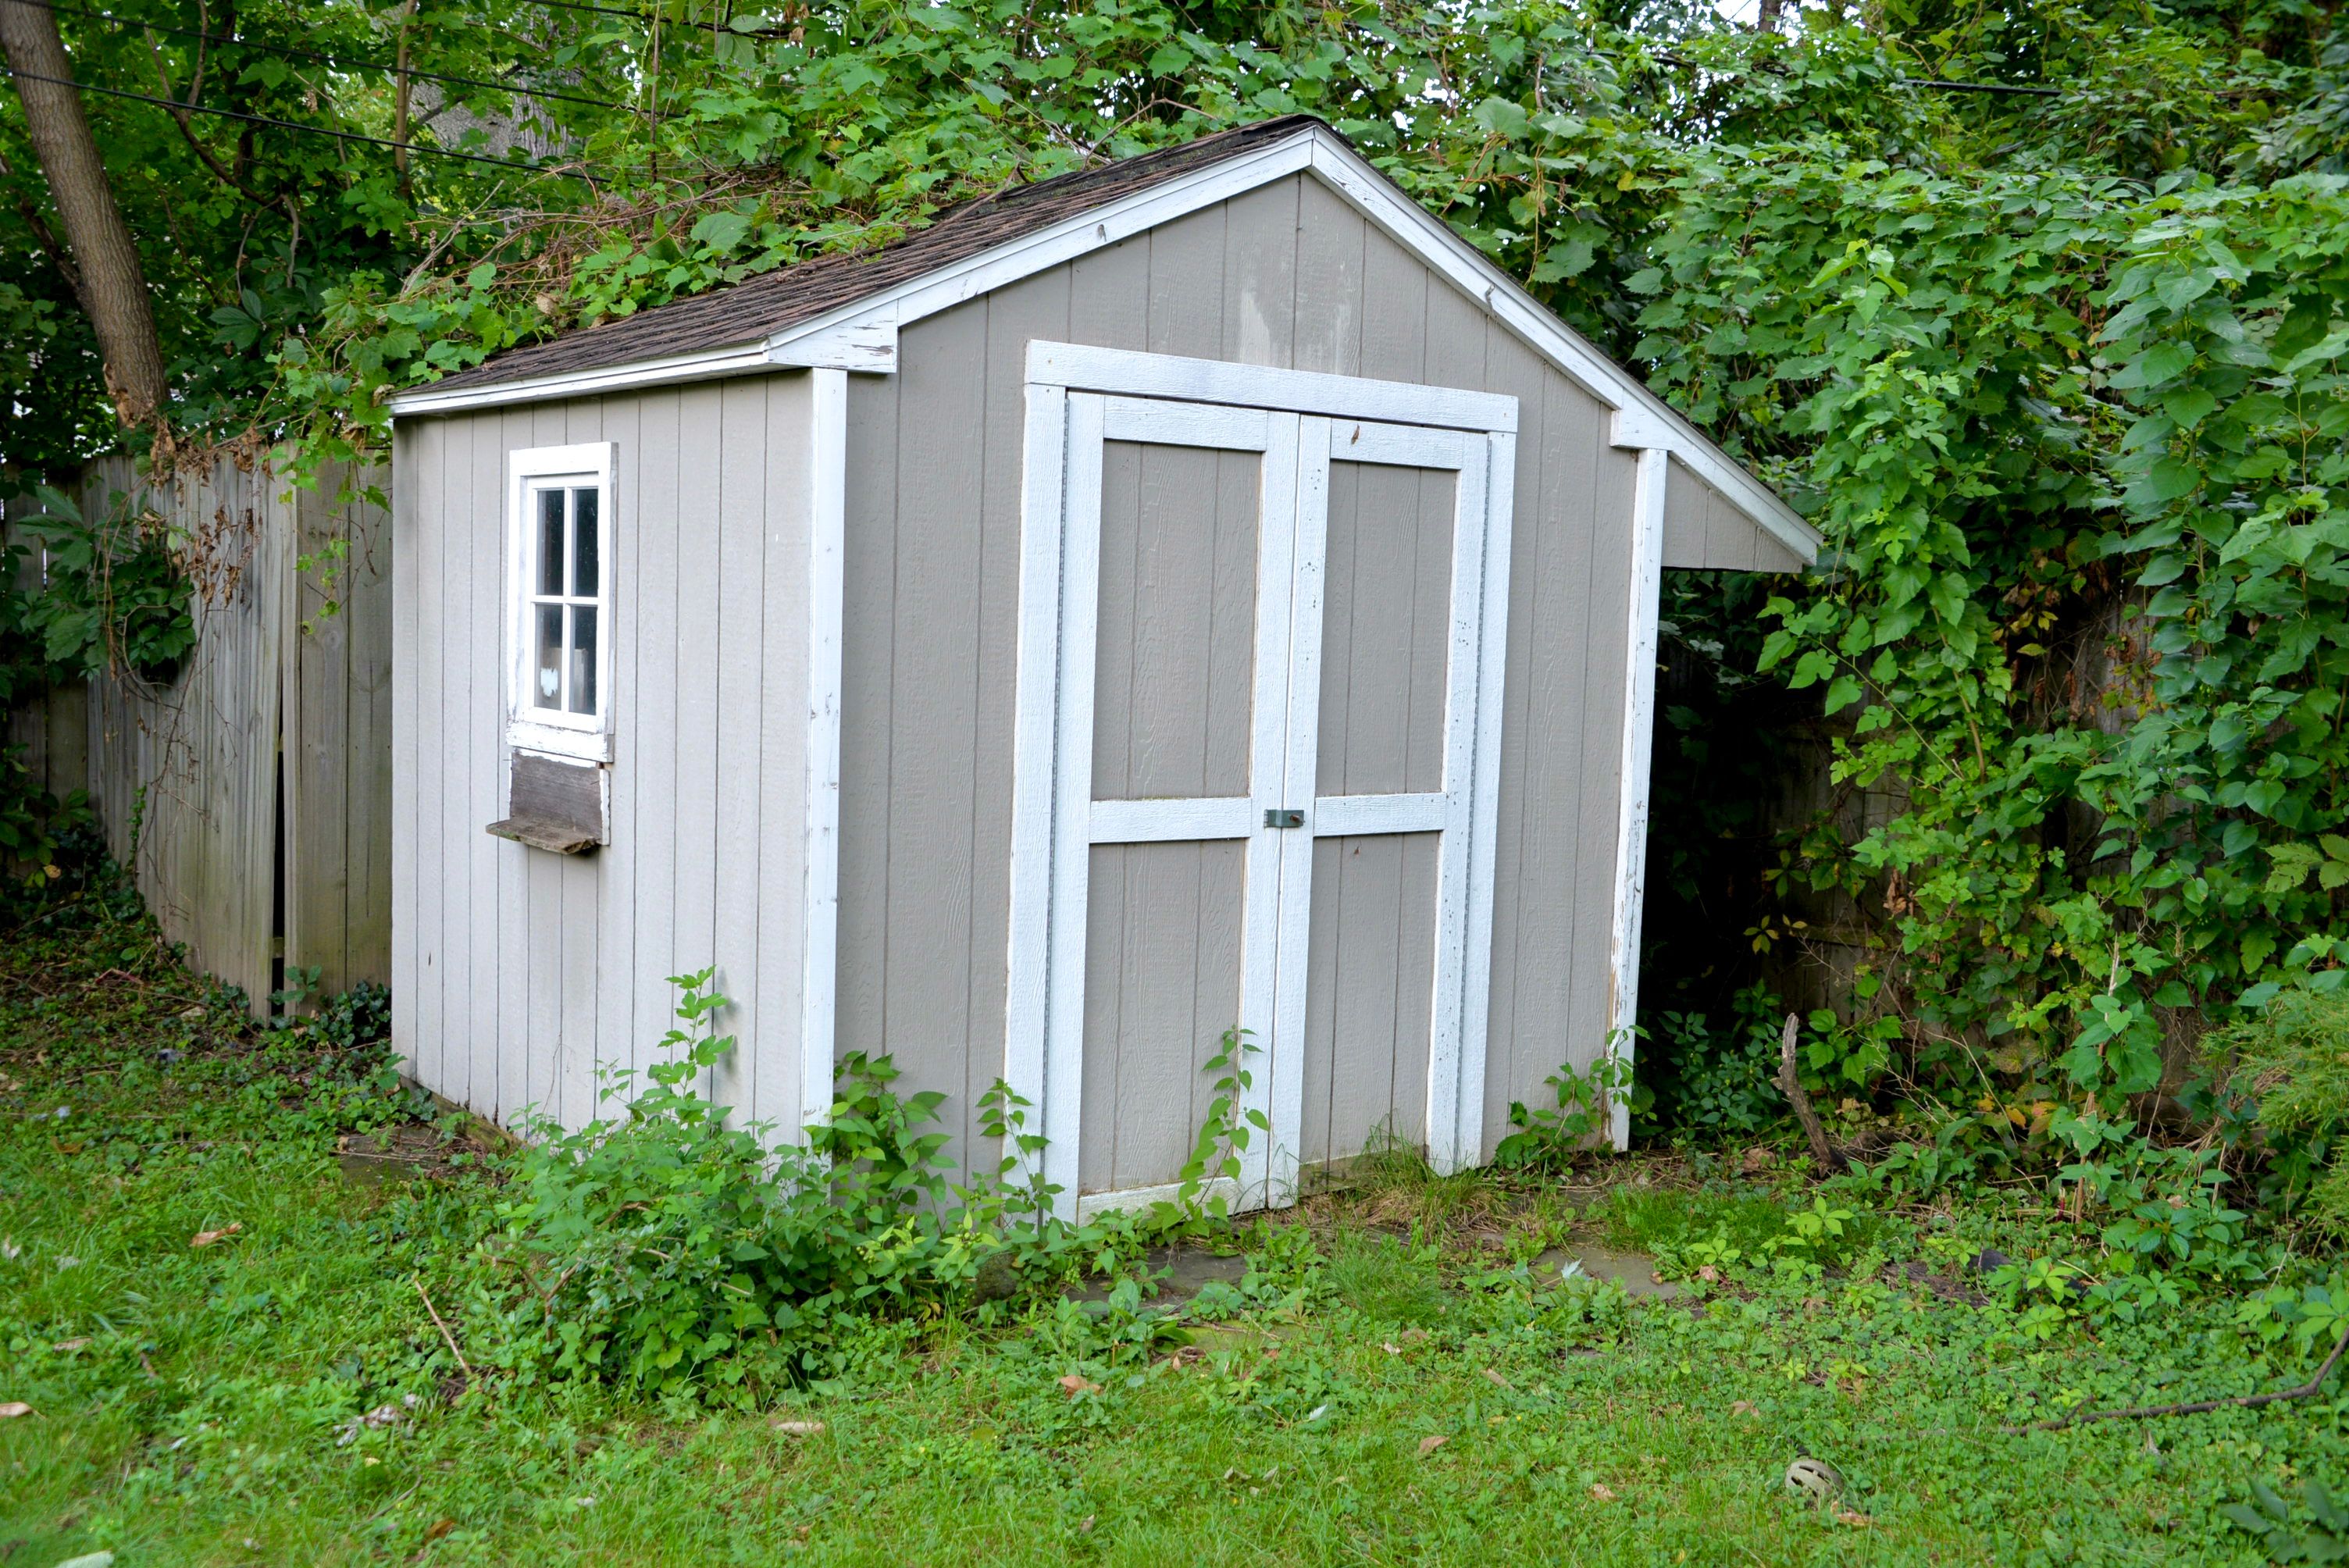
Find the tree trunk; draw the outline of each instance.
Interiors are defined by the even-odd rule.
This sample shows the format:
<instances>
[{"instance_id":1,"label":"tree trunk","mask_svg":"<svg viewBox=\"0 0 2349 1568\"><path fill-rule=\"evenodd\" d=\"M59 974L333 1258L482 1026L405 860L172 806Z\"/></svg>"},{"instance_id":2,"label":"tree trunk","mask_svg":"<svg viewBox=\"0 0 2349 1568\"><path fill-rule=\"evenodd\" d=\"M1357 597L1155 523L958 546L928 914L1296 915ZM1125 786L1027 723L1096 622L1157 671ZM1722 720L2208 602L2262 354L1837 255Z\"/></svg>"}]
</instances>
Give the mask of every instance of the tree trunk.
<instances>
[{"instance_id":1,"label":"tree trunk","mask_svg":"<svg viewBox=\"0 0 2349 1568\"><path fill-rule=\"evenodd\" d=\"M1758 14L1758 30L1764 33L1775 33L1778 29L1784 0L1760 0Z\"/></svg>"},{"instance_id":2,"label":"tree trunk","mask_svg":"<svg viewBox=\"0 0 2349 1568\"><path fill-rule=\"evenodd\" d=\"M108 388L126 428L145 425L160 416L165 398L165 373L143 270L134 242L119 210L79 98L52 9L20 0L0 0L0 42L16 79L29 133L78 274L78 294L98 339Z\"/></svg>"}]
</instances>

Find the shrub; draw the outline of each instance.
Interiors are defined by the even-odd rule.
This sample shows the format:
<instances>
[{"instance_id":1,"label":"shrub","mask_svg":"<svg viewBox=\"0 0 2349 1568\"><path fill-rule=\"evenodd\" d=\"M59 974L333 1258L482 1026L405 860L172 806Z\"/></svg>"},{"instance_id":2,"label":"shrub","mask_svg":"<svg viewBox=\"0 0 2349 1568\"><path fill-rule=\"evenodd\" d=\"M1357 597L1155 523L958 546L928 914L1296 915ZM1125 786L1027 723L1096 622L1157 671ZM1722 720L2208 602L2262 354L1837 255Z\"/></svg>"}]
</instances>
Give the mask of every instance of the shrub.
<instances>
[{"instance_id":1,"label":"shrub","mask_svg":"<svg viewBox=\"0 0 2349 1568\"><path fill-rule=\"evenodd\" d=\"M854 1321L974 1303L985 1313L1030 1278L1114 1268L1148 1237L1196 1227L1222 1202L1199 1201L1213 1176L1236 1174L1247 1121L1237 1113L1248 1047L1233 1033L1213 1064L1219 1099L1183 1177L1182 1199L1138 1218L1112 1214L1078 1228L1052 1216L1058 1191L1034 1173L1044 1140L1027 1130L1028 1103L999 1081L979 1102L985 1132L1005 1150L999 1169L969 1188L949 1187L942 1170L946 1134L929 1129L946 1098L935 1091L899 1096L894 1063L856 1052L842 1061L834 1104L802 1143L772 1147L769 1125L734 1123L698 1087L737 1043L714 1032L714 1013L725 1004L706 971L671 978L683 991L662 1060L644 1070L605 1069L601 1102L626 1101L623 1111L571 1132L542 1119L515 1159L492 1253L518 1275L500 1312L509 1332L509 1367L525 1378L595 1378L662 1392L698 1387L739 1399L773 1384L837 1374L864 1336Z\"/></svg>"},{"instance_id":2,"label":"shrub","mask_svg":"<svg viewBox=\"0 0 2349 1568\"><path fill-rule=\"evenodd\" d=\"M2287 1213L2297 1212L2334 1239L2349 1237L2349 1164L2338 1156L2343 1135L2349 1130L2349 993L2289 990L2273 996L2261 1009L2204 1037L2204 1050L2221 1080L2221 1097L2249 1109L2265 1140L2270 1191L2261 1195Z\"/></svg>"}]
</instances>

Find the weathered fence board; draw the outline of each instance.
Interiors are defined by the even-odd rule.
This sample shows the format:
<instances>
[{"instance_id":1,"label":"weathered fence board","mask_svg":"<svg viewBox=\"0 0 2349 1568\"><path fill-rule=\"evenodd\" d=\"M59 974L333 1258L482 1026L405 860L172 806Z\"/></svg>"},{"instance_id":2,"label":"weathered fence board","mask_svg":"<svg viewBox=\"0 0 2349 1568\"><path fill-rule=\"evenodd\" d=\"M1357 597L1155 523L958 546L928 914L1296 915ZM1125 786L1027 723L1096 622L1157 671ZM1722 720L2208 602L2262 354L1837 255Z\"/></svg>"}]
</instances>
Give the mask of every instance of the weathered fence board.
<instances>
[{"instance_id":1,"label":"weathered fence board","mask_svg":"<svg viewBox=\"0 0 2349 1568\"><path fill-rule=\"evenodd\" d=\"M340 499L347 473L329 469L314 490L296 490L255 462L223 456L201 472L150 481L118 455L87 469L76 500L93 520L127 508L161 521L191 563L197 644L168 685L119 670L56 689L10 714L7 737L42 787L60 797L85 789L110 853L131 869L167 939L186 944L193 967L242 988L259 1013L287 966L317 967L322 994L389 976L390 604L388 514L375 500ZM381 469L364 472L351 488L362 492L385 481Z\"/></svg>"}]
</instances>

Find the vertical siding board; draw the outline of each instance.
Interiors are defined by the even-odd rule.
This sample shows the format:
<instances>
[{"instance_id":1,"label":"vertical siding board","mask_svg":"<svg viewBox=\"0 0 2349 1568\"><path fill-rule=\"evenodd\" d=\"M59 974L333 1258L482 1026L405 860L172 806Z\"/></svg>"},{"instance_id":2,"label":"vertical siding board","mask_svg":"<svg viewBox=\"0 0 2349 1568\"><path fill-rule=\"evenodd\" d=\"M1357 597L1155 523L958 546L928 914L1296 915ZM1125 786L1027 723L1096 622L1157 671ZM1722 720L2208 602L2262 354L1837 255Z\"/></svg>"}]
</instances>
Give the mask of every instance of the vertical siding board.
<instances>
[{"instance_id":1,"label":"vertical siding board","mask_svg":"<svg viewBox=\"0 0 2349 1568\"><path fill-rule=\"evenodd\" d=\"M422 595L418 560L419 520L442 426L440 421L425 420L395 431L390 474L391 522L387 542L391 591L388 603L390 712L388 729L390 757L389 819L389 985L391 989L393 1052L411 1078L423 1082L417 1028L418 974L417 944L419 834L416 815L419 777L418 725L420 718L416 674L421 649L417 626Z\"/></svg>"},{"instance_id":2,"label":"vertical siding board","mask_svg":"<svg viewBox=\"0 0 2349 1568\"><path fill-rule=\"evenodd\" d=\"M1150 232L1143 238L1149 248L1147 345L1151 352L1193 356L1212 355L1224 337L1222 275L1227 246L1226 207L1218 204Z\"/></svg>"},{"instance_id":3,"label":"vertical siding board","mask_svg":"<svg viewBox=\"0 0 2349 1568\"><path fill-rule=\"evenodd\" d=\"M595 852L597 1004L586 1117L601 1114L599 1068L629 1068L636 1065L638 991L642 984L636 941L636 870L641 855L636 801L643 756L641 738L649 707L667 704L639 680L638 661L643 637L639 603L644 522L637 491L644 446L638 436L642 398L616 397L602 405L602 438L615 443L611 580L613 760L609 775L608 842Z\"/></svg>"},{"instance_id":4,"label":"vertical siding board","mask_svg":"<svg viewBox=\"0 0 2349 1568\"><path fill-rule=\"evenodd\" d=\"M492 816L471 826L476 837L489 841L500 865L501 937L509 945L500 991L523 997L518 1030L510 1034L502 1025L497 1046L499 1118L512 1127L524 1118L560 1114L564 998L563 858L503 841L490 840L481 828ZM515 410L508 414L502 431L504 452L564 444L570 438L564 405L546 404ZM496 792L499 817L505 814L504 793L510 782L510 755L504 744L505 696L502 681L493 687L498 696L490 707L489 767L481 786ZM525 585L501 573L497 611L500 619ZM502 538L495 544L497 562L510 567L510 552ZM481 530L475 531L476 563L485 567Z\"/></svg>"},{"instance_id":5,"label":"vertical siding board","mask_svg":"<svg viewBox=\"0 0 2349 1568\"><path fill-rule=\"evenodd\" d=\"M539 852L532 858L556 861L557 884L551 909L541 908L558 923L557 1028L550 1084L543 1088L544 1111L570 1129L582 1125L593 1116L594 1073L600 1008L599 982L604 961L600 944L601 882L606 869L600 851L594 855L556 857ZM606 438L603 401L585 399L564 405L563 444L583 444ZM598 622L600 645L607 645L614 630L608 607ZM600 560L609 605L609 585L616 581L614 562Z\"/></svg>"},{"instance_id":6,"label":"vertical siding board","mask_svg":"<svg viewBox=\"0 0 2349 1568\"><path fill-rule=\"evenodd\" d=\"M1528 764L1537 747L1533 731L1538 716L1546 732L1549 720L1532 710L1534 654L1543 634L1535 618L1536 565L1553 525L1545 510L1547 430L1543 367L1531 351L1495 323L1486 323L1486 390L1512 395L1519 401L1519 447L1527 456L1516 465L1513 509L1512 553L1495 871L1493 942L1485 1123L1487 1152L1505 1126L1521 1056L1537 1061L1539 1049L1520 1050L1519 1033L1541 1029L1547 1016L1537 1000L1521 995L1520 974L1526 966L1521 937L1526 915L1547 893L1526 876L1528 837L1542 831L1537 814L1547 803L1535 801L1528 785Z\"/></svg>"},{"instance_id":7,"label":"vertical siding board","mask_svg":"<svg viewBox=\"0 0 2349 1568\"><path fill-rule=\"evenodd\" d=\"M1300 182L1297 228L1295 368L1345 375L1359 375L1361 345L1362 273L1368 225L1358 211L1319 182L1309 180Z\"/></svg>"},{"instance_id":8,"label":"vertical siding board","mask_svg":"<svg viewBox=\"0 0 2349 1568\"><path fill-rule=\"evenodd\" d=\"M893 738L891 698L895 682L894 614L899 508L896 463L900 377L850 377L848 392L848 479L844 528L839 925L835 1053L887 1053L884 996L890 965L886 940L890 900L887 807ZM912 1088L940 1088L937 1084L912 1083Z\"/></svg>"},{"instance_id":9,"label":"vertical siding board","mask_svg":"<svg viewBox=\"0 0 2349 1568\"><path fill-rule=\"evenodd\" d=\"M693 973L712 965L715 958L719 784L715 744L719 723L718 662L722 605L719 590L721 521L735 475L728 462L720 431L724 383L688 387L680 394L677 512L672 538L677 647L673 882L676 925L668 955L672 974Z\"/></svg>"},{"instance_id":10,"label":"vertical siding board","mask_svg":"<svg viewBox=\"0 0 2349 1568\"><path fill-rule=\"evenodd\" d=\"M1090 850L1085 963L1084 1041L1081 1072L1081 1126L1083 1130L1077 1162L1079 1192L1108 1191L1116 1187L1120 1092L1119 1073L1124 1057L1121 1011L1127 939L1128 860L1140 846L1100 845Z\"/></svg>"},{"instance_id":11,"label":"vertical siding board","mask_svg":"<svg viewBox=\"0 0 2349 1568\"><path fill-rule=\"evenodd\" d=\"M1142 652L1136 642L1142 607L1144 459L1146 449L1130 442L1112 441L1102 443L1101 536L1098 556L1098 613L1094 676L1095 696L1092 792L1094 799L1129 799L1136 794L1135 730L1152 717L1139 714L1136 687Z\"/></svg>"},{"instance_id":12,"label":"vertical siding board","mask_svg":"<svg viewBox=\"0 0 2349 1568\"><path fill-rule=\"evenodd\" d=\"M1261 534L1260 504L1263 459L1257 454L1225 452L1216 458L1216 528L1209 592L1210 617L1206 629L1207 686L1204 779L1209 794L1248 794L1253 729L1257 602L1257 573Z\"/></svg>"},{"instance_id":13,"label":"vertical siding board","mask_svg":"<svg viewBox=\"0 0 2349 1568\"><path fill-rule=\"evenodd\" d=\"M1411 579L1408 680L1400 735L1402 789L1424 792L1444 788L1444 732L1448 703L1450 608L1454 580L1455 518L1460 483L1453 473L1423 469L1417 474L1417 522L1410 540L1416 559Z\"/></svg>"},{"instance_id":14,"label":"vertical siding board","mask_svg":"<svg viewBox=\"0 0 2349 1568\"><path fill-rule=\"evenodd\" d=\"M1056 268L988 297L987 310L985 441L981 481L981 548L972 846L970 1046L976 1062L972 1080L988 1084L1002 1073L1007 980L1019 581L1026 407L1024 387L1026 346L1030 340L1065 340L1069 335L1069 275L1066 268ZM973 1160L984 1166L1001 1157L991 1143L974 1138Z\"/></svg>"},{"instance_id":15,"label":"vertical siding board","mask_svg":"<svg viewBox=\"0 0 2349 1568\"><path fill-rule=\"evenodd\" d=\"M1636 454L1609 445L1605 412L1578 391L1570 394L1590 482L1586 522L1579 531L1596 548L1577 574L1587 586L1585 655L1578 675L1582 720L1581 749L1571 772L1561 759L1557 813L1565 817L1569 800L1578 818L1575 895L1559 938L1573 953L1572 1031L1542 1074L1568 1059L1584 1067L1606 1047L1613 985L1609 949L1617 866L1613 846L1623 780L1621 748L1631 586L1630 536ZM1538 1086L1540 1074L1517 1088L1521 1097Z\"/></svg>"},{"instance_id":16,"label":"vertical siding board","mask_svg":"<svg viewBox=\"0 0 2349 1568\"><path fill-rule=\"evenodd\" d=\"M1214 914L1201 907L1201 846L1194 842L1127 846L1123 964L1119 987L1120 1016L1113 1179L1119 1188L1156 1184L1174 1180L1188 1154L1193 1130L1178 1109L1189 1105L1202 1021L1194 1015L1201 983L1202 925L1220 916L1226 925L1237 918L1237 902Z\"/></svg>"},{"instance_id":17,"label":"vertical siding board","mask_svg":"<svg viewBox=\"0 0 2349 1568\"><path fill-rule=\"evenodd\" d=\"M1434 997L1434 960L1440 835L1415 834L1402 836L1397 949L1392 960L1397 975L1396 996L1397 1039L1390 1114L1397 1138L1425 1148L1432 1140L1428 1121L1428 1065Z\"/></svg>"},{"instance_id":18,"label":"vertical siding board","mask_svg":"<svg viewBox=\"0 0 2349 1568\"><path fill-rule=\"evenodd\" d=\"M712 559L719 603L715 714L707 742L715 751L717 793L711 856L714 861L712 954L720 989L735 1003L719 1019L720 1029L737 1035L737 1047L717 1075L719 1101L734 1109L737 1123L750 1120L758 1088L754 1041L762 1028L781 1019L769 1017L758 986L762 905L758 847L762 841L761 667L768 590L765 573L767 382L763 379L720 383L719 418L722 495L716 515L719 532Z\"/></svg>"},{"instance_id":19,"label":"vertical siding board","mask_svg":"<svg viewBox=\"0 0 2349 1568\"><path fill-rule=\"evenodd\" d=\"M1516 869L1521 883L1517 935L1518 1018L1534 1027L1517 1037L1511 1098L1530 1098L1526 1088L1569 1057L1589 1018L1575 1006L1588 962L1575 940L1584 892L1578 887L1580 835L1592 830L1576 799L1586 743L1599 733L1591 726L1588 651L1599 599L1591 580L1608 569L1593 537L1593 460L1600 432L1586 411L1588 399L1554 375L1544 372L1544 433L1535 463L1541 477L1540 525L1530 560L1519 557L1531 588L1528 608L1533 647L1527 671L1529 723L1524 738L1526 831ZM1611 838L1603 838L1591 851L1603 862L1592 870L1602 889L1611 887ZM1604 944L1596 958L1604 984Z\"/></svg>"},{"instance_id":20,"label":"vertical siding board","mask_svg":"<svg viewBox=\"0 0 2349 1568\"><path fill-rule=\"evenodd\" d=\"M1149 334L1150 240L1146 233L1085 256L1070 263L1070 335L1071 341L1110 347L1140 350L1147 348Z\"/></svg>"},{"instance_id":21,"label":"vertical siding board","mask_svg":"<svg viewBox=\"0 0 2349 1568\"><path fill-rule=\"evenodd\" d=\"M678 391L649 393L639 400L636 495L637 524L635 593L639 703L628 717L635 742L634 1025L632 1041L636 1062L647 1065L673 1015L674 995L665 978L675 974L679 926L677 893L679 701L679 527L682 397Z\"/></svg>"},{"instance_id":22,"label":"vertical siding board","mask_svg":"<svg viewBox=\"0 0 2349 1568\"><path fill-rule=\"evenodd\" d=\"M983 384L972 371L985 363L986 315L981 303L937 317L920 336L900 340L901 421L896 461L901 521L918 520L920 548L898 553L892 635L895 640L890 713L894 734L887 799L890 983L885 1006L890 1047L914 1081L936 1086L950 1097L941 1114L955 1161L976 1130L973 1103L992 1075L976 1081L969 1012L972 974L972 803L975 783L979 601L970 589L980 570L978 482L984 427Z\"/></svg>"},{"instance_id":23,"label":"vertical siding board","mask_svg":"<svg viewBox=\"0 0 2349 1568\"><path fill-rule=\"evenodd\" d=\"M757 945L754 956L757 1006L742 1047L751 1055L748 1118L773 1123L778 1137L792 1138L802 1126L799 1072L803 978L806 782L805 754L809 710L809 616L812 377L803 374L760 382L761 531L762 603L754 667L761 687L747 700L757 719L757 835L752 896L758 903Z\"/></svg>"},{"instance_id":24,"label":"vertical siding board","mask_svg":"<svg viewBox=\"0 0 2349 1568\"><path fill-rule=\"evenodd\" d=\"M1321 838L1313 846L1313 896L1317 905L1306 967L1307 996L1301 1065L1302 1110L1299 1139L1299 1161L1306 1166L1324 1162L1335 1157L1331 1135L1334 1087L1339 1048L1337 1034L1340 944L1338 931L1322 916L1340 890L1342 855L1350 840Z\"/></svg>"},{"instance_id":25,"label":"vertical siding board","mask_svg":"<svg viewBox=\"0 0 2349 1568\"><path fill-rule=\"evenodd\" d=\"M1427 266L1376 229L1365 224L1361 281L1360 340L1356 374L1373 378L1416 382L1425 380L1429 351L1428 332L1429 295L1433 286Z\"/></svg>"},{"instance_id":26,"label":"vertical siding board","mask_svg":"<svg viewBox=\"0 0 2349 1568\"><path fill-rule=\"evenodd\" d=\"M471 1104L465 1040L452 1036L453 1024L470 1012L471 996L455 988L450 950L471 941L471 932L452 942L451 924L466 909L461 872L469 845L460 837L458 803L450 799L463 760L466 716L452 696L452 664L464 662L464 648L452 646L471 601L452 592L458 580L450 564L452 533L460 536L474 508L472 471L478 419L456 418L440 423L445 436L435 468L439 492L434 514L423 519L420 558L428 582L420 614L419 750L422 834L419 880L427 883L419 942L429 1016L419 1011L419 1022L431 1032L424 1047L436 1074L429 1087L454 1102Z\"/></svg>"},{"instance_id":27,"label":"vertical siding board","mask_svg":"<svg viewBox=\"0 0 2349 1568\"><path fill-rule=\"evenodd\" d=\"M1360 787L1348 774L1354 661L1351 655L1360 562L1357 552L1364 466L1355 463L1333 462L1330 466L1319 669L1319 731L1317 742L1316 789L1322 795L1353 794Z\"/></svg>"},{"instance_id":28,"label":"vertical siding board","mask_svg":"<svg viewBox=\"0 0 2349 1568\"><path fill-rule=\"evenodd\" d=\"M1299 192L1306 180L1300 175L1251 191L1226 203L1221 357L1255 365L1288 366L1293 364L1296 313L1296 260Z\"/></svg>"}]
</instances>

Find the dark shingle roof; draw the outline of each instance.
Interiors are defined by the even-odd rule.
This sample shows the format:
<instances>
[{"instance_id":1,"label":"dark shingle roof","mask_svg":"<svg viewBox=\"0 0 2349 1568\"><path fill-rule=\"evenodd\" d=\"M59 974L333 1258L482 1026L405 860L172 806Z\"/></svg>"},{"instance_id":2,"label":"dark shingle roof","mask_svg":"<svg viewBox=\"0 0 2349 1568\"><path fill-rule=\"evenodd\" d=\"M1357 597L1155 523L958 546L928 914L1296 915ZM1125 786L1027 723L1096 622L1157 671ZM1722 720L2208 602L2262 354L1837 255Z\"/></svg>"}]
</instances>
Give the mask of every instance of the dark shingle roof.
<instances>
[{"instance_id":1,"label":"dark shingle roof","mask_svg":"<svg viewBox=\"0 0 2349 1568\"><path fill-rule=\"evenodd\" d=\"M1323 122L1298 114L1211 134L1190 143L974 199L944 211L929 226L875 252L829 255L511 351L431 385L435 392L592 370L744 345L1146 188L1264 146Z\"/></svg>"}]
</instances>

